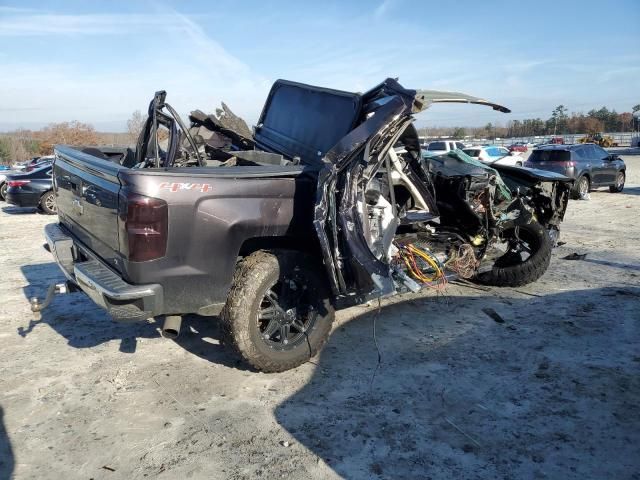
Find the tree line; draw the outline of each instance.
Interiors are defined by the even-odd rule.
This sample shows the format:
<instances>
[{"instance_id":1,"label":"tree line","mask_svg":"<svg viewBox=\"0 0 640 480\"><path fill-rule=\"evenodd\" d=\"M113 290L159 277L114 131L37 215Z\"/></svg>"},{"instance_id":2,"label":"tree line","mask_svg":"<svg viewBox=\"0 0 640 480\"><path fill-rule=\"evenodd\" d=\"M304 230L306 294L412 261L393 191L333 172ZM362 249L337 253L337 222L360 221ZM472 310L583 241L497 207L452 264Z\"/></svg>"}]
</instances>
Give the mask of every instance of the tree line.
<instances>
[{"instance_id":1,"label":"tree line","mask_svg":"<svg viewBox=\"0 0 640 480\"><path fill-rule=\"evenodd\" d=\"M433 137L438 136L448 136L459 139L469 136L477 138L500 138L571 134L593 134L601 132L624 132L637 131L639 127L640 117L633 115L640 112L640 103L632 107L632 112L619 113L606 107L591 110L586 113L568 113L567 107L559 104L552 112L548 119L534 118L519 120L511 120L504 126L488 123L482 127L463 127L459 126L449 127L421 128L420 134Z\"/></svg>"},{"instance_id":2,"label":"tree line","mask_svg":"<svg viewBox=\"0 0 640 480\"><path fill-rule=\"evenodd\" d=\"M128 145L134 142L138 135L133 136L129 133L111 133L97 132L91 124L75 121L67 122L53 123L37 131L24 129L20 129L10 132L0 134L0 164L9 164L30 159L34 157L52 154L54 145L61 144L78 146L95 145ZM129 121L135 123L137 119L134 115Z\"/></svg>"},{"instance_id":3,"label":"tree line","mask_svg":"<svg viewBox=\"0 0 640 480\"><path fill-rule=\"evenodd\" d=\"M631 108L633 113L625 112L619 113L606 107L590 110L587 114L579 113L568 114L568 109L563 105L557 106L546 121L540 118L509 121L506 126L500 126L489 123L480 128L460 127L436 127L419 129L419 134L427 136L448 136L461 139L469 135L478 138L500 138L538 136L556 134L591 134L601 132L617 132L634 131L639 128L640 117L636 113L640 114L640 103ZM53 154L53 145L59 144L76 145L132 145L136 140L146 118L140 111L135 111L127 121L127 133L98 133L91 124L76 121L53 123L37 131L21 129L11 132L0 134L0 163L5 164L26 160L36 156Z\"/></svg>"}]
</instances>

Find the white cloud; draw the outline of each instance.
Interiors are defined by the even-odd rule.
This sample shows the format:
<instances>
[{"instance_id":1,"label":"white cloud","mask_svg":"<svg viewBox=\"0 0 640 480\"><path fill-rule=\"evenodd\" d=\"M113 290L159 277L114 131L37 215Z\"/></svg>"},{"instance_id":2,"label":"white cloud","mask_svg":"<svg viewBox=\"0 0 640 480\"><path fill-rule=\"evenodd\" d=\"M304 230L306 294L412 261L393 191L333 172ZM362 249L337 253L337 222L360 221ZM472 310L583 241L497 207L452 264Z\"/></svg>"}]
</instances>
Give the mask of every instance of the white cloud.
<instances>
[{"instance_id":1,"label":"white cloud","mask_svg":"<svg viewBox=\"0 0 640 480\"><path fill-rule=\"evenodd\" d=\"M30 12L34 12L37 10L30 8L17 7L5 6L1 6L0 4L0 13L8 14L25 13Z\"/></svg>"},{"instance_id":2,"label":"white cloud","mask_svg":"<svg viewBox=\"0 0 640 480\"><path fill-rule=\"evenodd\" d=\"M396 2L396 0L384 0L375 8L374 13L374 17L377 18L383 18L394 5Z\"/></svg>"},{"instance_id":3,"label":"white cloud","mask_svg":"<svg viewBox=\"0 0 640 480\"><path fill-rule=\"evenodd\" d=\"M18 14L16 15L8 15L0 20L0 36L34 36L57 35L98 35L130 33L132 27L143 28L162 26L170 18L159 15L142 15L134 14L130 15L112 14L78 15L43 14Z\"/></svg>"},{"instance_id":4,"label":"white cloud","mask_svg":"<svg viewBox=\"0 0 640 480\"><path fill-rule=\"evenodd\" d=\"M3 122L2 128L8 128L7 121L16 126L35 122L46 123L74 119L91 122L97 125L120 123L122 130L131 112L137 109L145 110L154 92L161 89L167 90L169 102L183 115L196 108L212 112L222 99L238 114L252 122L256 120L271 83L229 52L216 40L208 35L201 26L187 16L163 9L162 13L142 15L83 15L71 16L51 15L13 15L23 20L8 19L13 34L25 34L44 28L48 34L95 35L108 35L129 30L134 26L138 34L144 28L152 29L156 37L147 34L147 40L136 39L143 51L110 51L107 59L100 59L100 52L96 52L98 61L94 64L17 61L5 61L2 69L12 74L0 76L0 110ZM143 60L132 66L130 59L120 66L118 58L131 59L133 53ZM0 31L6 34L6 21L0 19Z\"/></svg>"}]
</instances>

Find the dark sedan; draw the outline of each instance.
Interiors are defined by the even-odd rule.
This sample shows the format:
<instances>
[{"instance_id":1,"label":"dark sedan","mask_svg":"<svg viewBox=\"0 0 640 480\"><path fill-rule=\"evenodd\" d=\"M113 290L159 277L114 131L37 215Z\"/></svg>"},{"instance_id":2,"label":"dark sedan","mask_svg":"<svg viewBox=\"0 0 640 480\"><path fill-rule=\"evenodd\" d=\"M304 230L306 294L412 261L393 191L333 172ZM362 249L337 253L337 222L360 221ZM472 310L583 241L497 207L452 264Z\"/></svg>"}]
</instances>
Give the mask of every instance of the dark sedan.
<instances>
[{"instance_id":1,"label":"dark sedan","mask_svg":"<svg viewBox=\"0 0 640 480\"><path fill-rule=\"evenodd\" d=\"M7 186L6 197L6 202L22 207L35 207L48 214L57 214L57 209L55 195L52 188L52 166L50 165L27 173L20 173L8 175L6 181Z\"/></svg>"},{"instance_id":2,"label":"dark sedan","mask_svg":"<svg viewBox=\"0 0 640 480\"><path fill-rule=\"evenodd\" d=\"M626 177L626 164L617 155L611 154L596 144L550 145L541 146L533 151L524 166L528 167L557 172L575 179L572 193L574 198L585 198L590 189L598 187L608 187L612 193L622 192Z\"/></svg>"}]
</instances>

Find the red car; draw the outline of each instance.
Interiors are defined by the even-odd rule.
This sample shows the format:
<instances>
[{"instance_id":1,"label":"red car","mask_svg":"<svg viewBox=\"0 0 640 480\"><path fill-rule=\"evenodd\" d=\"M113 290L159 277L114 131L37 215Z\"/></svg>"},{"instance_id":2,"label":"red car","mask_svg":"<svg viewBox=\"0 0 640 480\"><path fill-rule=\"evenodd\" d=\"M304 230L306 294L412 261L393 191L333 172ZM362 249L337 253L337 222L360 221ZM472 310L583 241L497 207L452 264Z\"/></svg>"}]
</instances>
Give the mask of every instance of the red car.
<instances>
[{"instance_id":1,"label":"red car","mask_svg":"<svg viewBox=\"0 0 640 480\"><path fill-rule=\"evenodd\" d=\"M529 150L528 149L527 145L523 142L517 142L507 147L510 152L526 152Z\"/></svg>"}]
</instances>

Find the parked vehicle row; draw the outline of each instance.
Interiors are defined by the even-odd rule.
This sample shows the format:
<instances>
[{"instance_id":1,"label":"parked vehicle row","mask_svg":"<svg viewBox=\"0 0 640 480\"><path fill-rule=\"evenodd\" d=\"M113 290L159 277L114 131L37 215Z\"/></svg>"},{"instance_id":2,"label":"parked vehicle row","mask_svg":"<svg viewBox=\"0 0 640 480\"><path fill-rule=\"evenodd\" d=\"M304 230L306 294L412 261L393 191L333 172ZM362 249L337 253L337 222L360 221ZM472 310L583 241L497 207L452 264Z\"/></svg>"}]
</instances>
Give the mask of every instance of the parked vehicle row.
<instances>
[{"instance_id":1,"label":"parked vehicle row","mask_svg":"<svg viewBox=\"0 0 640 480\"><path fill-rule=\"evenodd\" d=\"M617 155L611 154L598 145L592 144L573 144L569 145L555 144L548 144L535 149L524 164L525 167L540 169L560 173L575 180L572 192L572 198L585 198L591 189L597 187L608 187L612 193L618 193L623 191L626 178L626 166L623 160Z\"/></svg>"},{"instance_id":2,"label":"parked vehicle row","mask_svg":"<svg viewBox=\"0 0 640 480\"><path fill-rule=\"evenodd\" d=\"M53 189L52 172L52 165L51 156L44 161L29 163L22 171L8 170L0 172L0 200L4 200L8 203L21 207L33 207L47 214L56 214L57 208Z\"/></svg>"},{"instance_id":3,"label":"parked vehicle row","mask_svg":"<svg viewBox=\"0 0 640 480\"><path fill-rule=\"evenodd\" d=\"M615 193L623 191L626 178L626 164L617 155L611 154L597 144L591 143L564 144L561 137L551 139L551 143L536 145L526 161L521 154L528 152L528 145L524 142L516 142L507 148L492 145L486 146L476 146L461 148L460 142L444 141L431 142L423 152L425 158L459 149L474 159L489 165L503 165L532 168L560 173L575 180L571 195L573 199L586 198L591 189L601 187L609 187L610 192Z\"/></svg>"}]
</instances>

